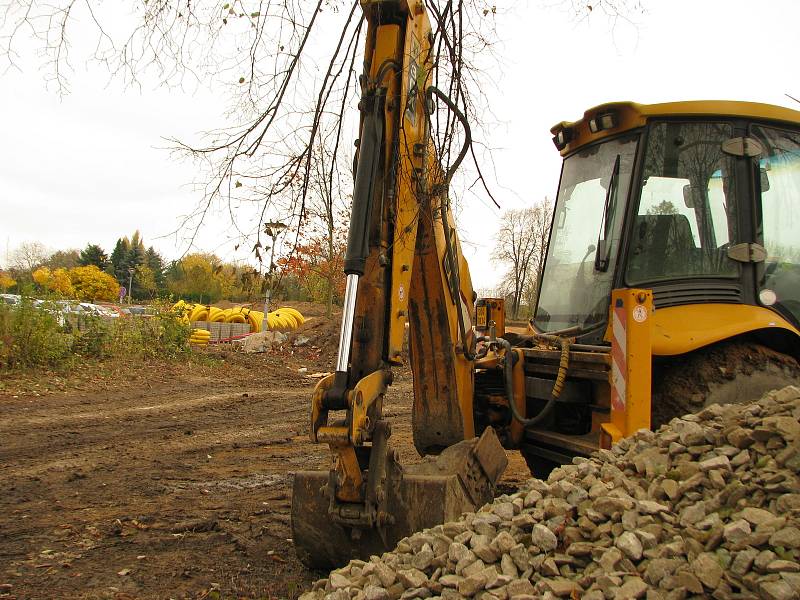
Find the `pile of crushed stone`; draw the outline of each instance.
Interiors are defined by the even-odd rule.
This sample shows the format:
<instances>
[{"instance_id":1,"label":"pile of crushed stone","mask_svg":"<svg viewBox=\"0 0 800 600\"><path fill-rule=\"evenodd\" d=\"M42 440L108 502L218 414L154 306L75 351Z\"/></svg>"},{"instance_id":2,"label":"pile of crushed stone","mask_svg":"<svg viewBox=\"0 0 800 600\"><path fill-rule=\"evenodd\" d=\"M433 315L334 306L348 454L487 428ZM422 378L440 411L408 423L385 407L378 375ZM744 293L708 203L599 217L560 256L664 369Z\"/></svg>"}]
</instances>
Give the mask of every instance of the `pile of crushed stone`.
<instances>
[{"instance_id":1,"label":"pile of crushed stone","mask_svg":"<svg viewBox=\"0 0 800 600\"><path fill-rule=\"evenodd\" d=\"M483 600L526 600L530 598L579 598L587 600L618 598L677 599L706 596L718 599L753 598L788 600L800 595L800 389L793 386L768 393L759 401L744 405L713 405L696 414L675 419L655 432L642 431L612 447L554 470L546 481L530 479L518 493L506 495L459 520L419 532L401 541L395 550L367 562L356 560L316 582L300 600L390 600L420 598L475 598Z\"/></svg>"}]
</instances>

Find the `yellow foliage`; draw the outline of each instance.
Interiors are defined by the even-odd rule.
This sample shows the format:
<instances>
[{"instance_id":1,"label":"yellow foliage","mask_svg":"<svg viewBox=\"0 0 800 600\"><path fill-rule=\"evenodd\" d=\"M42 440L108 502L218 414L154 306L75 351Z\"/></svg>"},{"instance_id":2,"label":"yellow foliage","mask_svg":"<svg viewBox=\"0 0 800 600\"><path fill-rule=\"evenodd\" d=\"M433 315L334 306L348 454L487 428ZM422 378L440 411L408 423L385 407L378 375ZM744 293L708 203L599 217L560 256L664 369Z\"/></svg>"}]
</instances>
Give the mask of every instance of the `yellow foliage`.
<instances>
[{"instance_id":1,"label":"yellow foliage","mask_svg":"<svg viewBox=\"0 0 800 600\"><path fill-rule=\"evenodd\" d=\"M14 286L17 282L11 276L6 273L0 271L0 290L5 290L10 288Z\"/></svg>"},{"instance_id":2,"label":"yellow foliage","mask_svg":"<svg viewBox=\"0 0 800 600\"><path fill-rule=\"evenodd\" d=\"M46 267L41 267L33 272L32 276L35 282L40 286L48 290L59 294L66 297L73 296L73 288L70 276L65 269L59 268L53 271Z\"/></svg>"},{"instance_id":3,"label":"yellow foliage","mask_svg":"<svg viewBox=\"0 0 800 600\"><path fill-rule=\"evenodd\" d=\"M76 297L82 300L97 301L95 300L108 301L112 301L118 298L120 287L116 280L110 275L102 271L94 265L71 268L69 274Z\"/></svg>"},{"instance_id":4,"label":"yellow foliage","mask_svg":"<svg viewBox=\"0 0 800 600\"><path fill-rule=\"evenodd\" d=\"M72 296L74 292L70 276L65 268L59 268L52 272L48 286L50 290L58 293L66 297Z\"/></svg>"},{"instance_id":5,"label":"yellow foliage","mask_svg":"<svg viewBox=\"0 0 800 600\"><path fill-rule=\"evenodd\" d=\"M48 284L51 277L51 272L49 268L45 267L40 267L33 272L32 275L34 282L43 287L47 287Z\"/></svg>"}]
</instances>

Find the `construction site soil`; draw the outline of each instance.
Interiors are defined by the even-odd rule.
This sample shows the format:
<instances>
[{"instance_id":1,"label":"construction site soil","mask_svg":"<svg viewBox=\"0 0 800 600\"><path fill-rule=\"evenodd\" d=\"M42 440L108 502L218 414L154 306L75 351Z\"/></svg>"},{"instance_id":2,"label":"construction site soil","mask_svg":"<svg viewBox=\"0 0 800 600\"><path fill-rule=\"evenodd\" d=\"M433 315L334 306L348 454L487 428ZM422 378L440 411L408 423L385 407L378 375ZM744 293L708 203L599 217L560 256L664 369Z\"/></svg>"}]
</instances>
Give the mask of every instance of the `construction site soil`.
<instances>
[{"instance_id":1,"label":"construction site soil","mask_svg":"<svg viewBox=\"0 0 800 600\"><path fill-rule=\"evenodd\" d=\"M328 448L308 441L310 394L320 375L333 367L339 322L319 315L272 353L246 355L218 348L191 362L120 365L86 364L68 374L27 374L4 377L0 388L0 598L293 598L324 574L307 571L294 555L290 529L291 484L294 470L329 467ZM387 400L385 414L393 422L393 443L407 464L419 460L411 442L410 417L412 393L410 372L399 370ZM511 452L511 465L502 484L503 491L510 491L529 476L521 458Z\"/></svg>"}]
</instances>

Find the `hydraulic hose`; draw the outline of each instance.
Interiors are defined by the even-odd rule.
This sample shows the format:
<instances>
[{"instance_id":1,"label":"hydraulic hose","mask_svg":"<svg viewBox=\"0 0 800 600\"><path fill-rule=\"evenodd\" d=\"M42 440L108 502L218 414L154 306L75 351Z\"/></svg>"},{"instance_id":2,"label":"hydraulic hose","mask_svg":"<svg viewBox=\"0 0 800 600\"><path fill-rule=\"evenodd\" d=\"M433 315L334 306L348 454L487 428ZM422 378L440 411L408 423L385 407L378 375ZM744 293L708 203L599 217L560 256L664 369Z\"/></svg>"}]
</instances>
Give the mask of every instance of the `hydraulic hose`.
<instances>
[{"instance_id":1,"label":"hydraulic hose","mask_svg":"<svg viewBox=\"0 0 800 600\"><path fill-rule=\"evenodd\" d=\"M464 130L464 143L456 159L446 172L443 186L445 191L449 185L453 175L463 161L472 142L471 131L467 118L449 97L435 86L428 86L427 93L431 96L435 95L444 102L447 107L452 111L461 123Z\"/></svg>"},{"instance_id":2,"label":"hydraulic hose","mask_svg":"<svg viewBox=\"0 0 800 600\"><path fill-rule=\"evenodd\" d=\"M492 339L482 335L477 341L486 341L499 343L505 349L504 362L504 381L506 393L513 418L527 428L532 427L540 423L551 414L557 400L562 392L569 364L570 341L566 338L559 338L561 346L561 353L558 372L551 392L551 396L544 408L534 417L526 418L519 414L514 398L513 373L513 350L509 341L502 338Z\"/></svg>"},{"instance_id":3,"label":"hydraulic hose","mask_svg":"<svg viewBox=\"0 0 800 600\"><path fill-rule=\"evenodd\" d=\"M469 346L461 299L459 267L454 247L451 243L452 238L448 219L449 209L444 211L445 206L442 206L441 214L447 259L451 268L451 285L456 308L459 331L461 337L464 355L467 360L475 360L476 355ZM464 143L459 154L454 162L447 171L443 182L440 186L439 192L445 196L444 201L449 206L449 199L446 195L453 175L463 160L471 144L471 131L466 117L445 93L434 86L429 86L426 91L431 97L434 95L441 99L456 116L464 129Z\"/></svg>"}]
</instances>

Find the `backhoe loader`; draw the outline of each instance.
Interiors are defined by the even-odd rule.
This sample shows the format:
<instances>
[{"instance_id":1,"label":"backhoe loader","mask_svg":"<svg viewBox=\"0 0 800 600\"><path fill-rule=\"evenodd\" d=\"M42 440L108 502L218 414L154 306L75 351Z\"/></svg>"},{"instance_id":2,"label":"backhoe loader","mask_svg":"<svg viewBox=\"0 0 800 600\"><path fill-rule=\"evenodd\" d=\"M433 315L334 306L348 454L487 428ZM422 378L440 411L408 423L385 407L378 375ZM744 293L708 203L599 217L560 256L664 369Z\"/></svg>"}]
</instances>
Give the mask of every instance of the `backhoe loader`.
<instances>
[{"instance_id":1,"label":"backhoe loader","mask_svg":"<svg viewBox=\"0 0 800 600\"><path fill-rule=\"evenodd\" d=\"M353 201L345 263L346 289L336 371L318 383L311 400L311 438L330 447L333 466L326 472L301 471L295 474L292 504L293 539L298 556L311 568L329 567L384 551L412 532L450 520L489 501L507 462L505 450L520 449L534 473L609 446L625 436L713 402L730 402L798 380L800 344L800 113L788 109L744 102L686 102L652 105L618 102L589 109L579 121L555 125L552 138L564 161L534 317L523 332L506 331L503 300L476 298L450 210L449 183L471 143L469 125L455 104L431 84L431 29L422 0L360 0L367 24ZM418 465L403 468L390 444L391 426L382 416L383 398L392 380L391 367L400 365L407 324L413 385L412 431L416 450L428 459ZM464 127L464 147L446 171L437 161L429 116L440 101Z\"/></svg>"}]
</instances>

